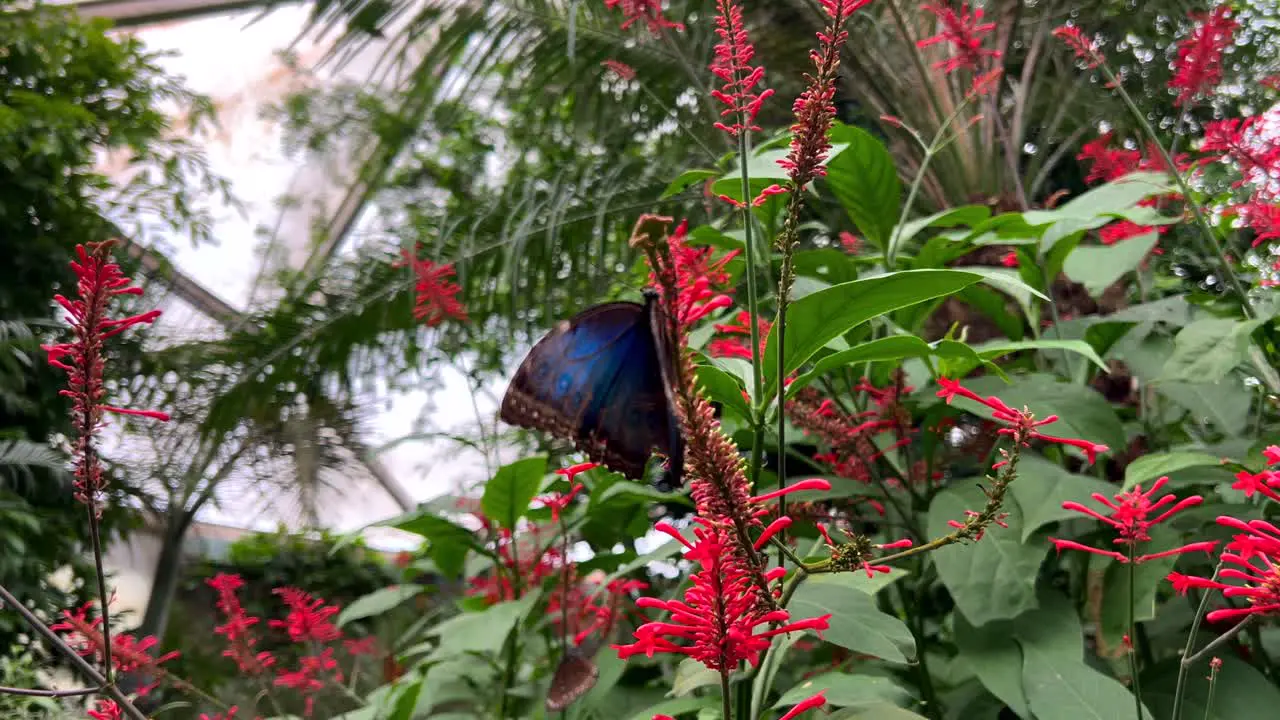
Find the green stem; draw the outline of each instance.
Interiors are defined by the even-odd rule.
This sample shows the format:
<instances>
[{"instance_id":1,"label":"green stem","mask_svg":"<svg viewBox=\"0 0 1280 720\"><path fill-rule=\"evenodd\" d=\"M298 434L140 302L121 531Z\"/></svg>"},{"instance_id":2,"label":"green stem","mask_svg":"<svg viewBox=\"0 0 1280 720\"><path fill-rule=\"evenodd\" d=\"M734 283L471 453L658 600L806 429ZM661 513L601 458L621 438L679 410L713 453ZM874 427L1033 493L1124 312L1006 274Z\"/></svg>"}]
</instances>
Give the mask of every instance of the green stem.
<instances>
[{"instance_id":1,"label":"green stem","mask_svg":"<svg viewBox=\"0 0 1280 720\"><path fill-rule=\"evenodd\" d=\"M730 692L729 669L722 669L720 673L722 697L722 712L724 720L731 720L733 715L732 708L732 700Z\"/></svg>"},{"instance_id":2,"label":"green stem","mask_svg":"<svg viewBox=\"0 0 1280 720\"><path fill-rule=\"evenodd\" d=\"M1257 615L1250 614L1230 629L1212 641L1194 655L1181 661L1184 667L1189 667L1229 641L1242 631L1249 627L1257 619Z\"/></svg>"},{"instance_id":3,"label":"green stem","mask_svg":"<svg viewBox=\"0 0 1280 720\"><path fill-rule=\"evenodd\" d=\"M1128 653L1135 707L1136 719L1140 720L1144 719L1139 672L1139 663L1136 648L1137 639L1136 622L1136 549L1134 545L1129 546L1128 577L1128 634L1130 647Z\"/></svg>"},{"instance_id":4,"label":"green stem","mask_svg":"<svg viewBox=\"0 0 1280 720\"><path fill-rule=\"evenodd\" d=\"M1211 666L1211 673L1209 677L1209 687L1204 716L1205 720L1209 720L1213 717L1212 710L1216 687L1216 681L1221 668L1215 664Z\"/></svg>"},{"instance_id":5,"label":"green stem","mask_svg":"<svg viewBox=\"0 0 1280 720\"><path fill-rule=\"evenodd\" d=\"M738 133L738 148L741 171L741 188L744 205L743 209L748 303L751 343L753 395L755 407L752 420L753 432L751 477L753 491L757 490L763 459L764 429L763 407L765 401L761 396L763 387L762 360L760 356L759 304L756 273L756 249L750 205L751 197L748 170L748 147L745 117L741 119L744 129Z\"/></svg>"},{"instance_id":6,"label":"green stem","mask_svg":"<svg viewBox=\"0 0 1280 720\"><path fill-rule=\"evenodd\" d=\"M1115 75L1104 62L1098 66L1116 91L1149 140L1157 150L1173 177L1205 239L1211 252L1219 261L1224 277L1238 298L1246 318L1253 318L1255 314L1250 304L1247 293L1232 269L1217 237L1198 202L1194 199L1193 191L1177 168L1170 154L1158 137L1154 128L1144 114L1124 89Z\"/></svg>"},{"instance_id":7,"label":"green stem","mask_svg":"<svg viewBox=\"0 0 1280 720\"><path fill-rule=\"evenodd\" d=\"M911 614L915 617L911 629L916 644L917 666L919 677L919 682L926 714L935 720L941 720L942 716L940 704L930 674L926 657L926 641L924 627L925 617L921 607L921 601L919 586L923 584L921 580L916 589L914 601L910 606ZM904 607L904 611L908 609L908 600L906 592L899 583L899 591Z\"/></svg>"},{"instance_id":8,"label":"green stem","mask_svg":"<svg viewBox=\"0 0 1280 720\"><path fill-rule=\"evenodd\" d=\"M1180 720L1182 705L1185 698L1186 680L1190 664L1188 660L1191 656L1197 634L1202 620L1206 612L1211 595L1207 589L1203 594L1192 622L1179 666L1173 706L1170 720ZM1223 566L1220 561L1210 578L1211 582L1216 582Z\"/></svg>"}]
</instances>

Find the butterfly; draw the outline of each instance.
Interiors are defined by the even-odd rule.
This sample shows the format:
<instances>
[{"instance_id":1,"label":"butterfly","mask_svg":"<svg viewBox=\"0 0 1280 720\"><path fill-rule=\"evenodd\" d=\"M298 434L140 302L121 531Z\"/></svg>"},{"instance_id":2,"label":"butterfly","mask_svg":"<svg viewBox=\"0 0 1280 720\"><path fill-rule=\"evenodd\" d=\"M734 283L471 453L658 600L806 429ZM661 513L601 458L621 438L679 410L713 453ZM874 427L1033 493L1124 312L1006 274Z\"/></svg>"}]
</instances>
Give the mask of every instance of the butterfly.
<instances>
[{"instance_id":1,"label":"butterfly","mask_svg":"<svg viewBox=\"0 0 1280 720\"><path fill-rule=\"evenodd\" d=\"M681 484L684 447L678 420L673 413L676 344L654 290L645 289L645 303L613 302L597 305L560 324L534 346L517 370L504 396L499 417L508 424L543 431L570 441L592 460L633 480L643 480L648 461L654 450L667 458L666 482L675 488Z\"/></svg>"},{"instance_id":2,"label":"butterfly","mask_svg":"<svg viewBox=\"0 0 1280 720\"><path fill-rule=\"evenodd\" d=\"M569 648L562 656L553 676L546 700L546 707L549 712L561 711L577 700L594 686L599 676L599 668L586 652L578 648Z\"/></svg>"}]
</instances>

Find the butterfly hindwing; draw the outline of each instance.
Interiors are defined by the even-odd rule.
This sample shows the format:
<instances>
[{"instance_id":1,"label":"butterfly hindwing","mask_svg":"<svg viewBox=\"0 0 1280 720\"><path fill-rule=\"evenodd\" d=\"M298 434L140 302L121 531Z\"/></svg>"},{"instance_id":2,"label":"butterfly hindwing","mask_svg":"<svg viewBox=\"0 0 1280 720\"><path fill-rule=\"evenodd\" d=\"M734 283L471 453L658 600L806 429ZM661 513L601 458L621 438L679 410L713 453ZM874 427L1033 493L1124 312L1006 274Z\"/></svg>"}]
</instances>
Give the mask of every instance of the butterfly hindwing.
<instances>
[{"instance_id":1,"label":"butterfly hindwing","mask_svg":"<svg viewBox=\"0 0 1280 720\"><path fill-rule=\"evenodd\" d=\"M599 668L587 654L575 648L571 648L562 657L552 678L545 705L550 712L559 712L577 700L594 686L599 676Z\"/></svg>"},{"instance_id":2,"label":"butterfly hindwing","mask_svg":"<svg viewBox=\"0 0 1280 720\"><path fill-rule=\"evenodd\" d=\"M503 400L501 418L511 424L541 430L572 441L577 448L598 462L633 479L641 479L650 454L656 449L671 457L680 437L670 407L667 362L660 353L660 336L654 332L652 302L645 305L626 302L609 303L593 307L557 327L535 345L518 370Z\"/></svg>"}]
</instances>

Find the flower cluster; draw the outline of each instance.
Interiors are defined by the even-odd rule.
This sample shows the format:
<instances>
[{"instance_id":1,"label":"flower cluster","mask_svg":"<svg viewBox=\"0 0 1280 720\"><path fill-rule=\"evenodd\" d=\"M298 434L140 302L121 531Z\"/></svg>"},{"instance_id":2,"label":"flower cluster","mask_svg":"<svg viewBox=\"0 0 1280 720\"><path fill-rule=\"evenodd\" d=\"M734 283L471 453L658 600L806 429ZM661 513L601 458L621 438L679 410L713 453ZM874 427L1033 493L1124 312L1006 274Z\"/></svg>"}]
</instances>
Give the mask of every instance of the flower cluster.
<instances>
[{"instance_id":1,"label":"flower cluster","mask_svg":"<svg viewBox=\"0 0 1280 720\"><path fill-rule=\"evenodd\" d=\"M477 512L476 515L494 539L494 549L501 569L472 577L467 594L476 597L483 597L486 603L491 605L518 599L530 590L538 588L541 582L560 573L564 563L560 549L548 546L548 537L554 534L554 528L532 525L523 532L518 534L506 528L496 528L492 522ZM521 579L519 583L513 582L516 577Z\"/></svg>"},{"instance_id":2,"label":"flower cluster","mask_svg":"<svg viewBox=\"0 0 1280 720\"><path fill-rule=\"evenodd\" d=\"M664 297L664 304L670 312L674 306L674 316L681 328L687 329L717 310L728 307L732 304L731 291L731 278L726 268L728 264L740 251L735 250L716 257L714 247L697 247L689 244L688 227L687 221L682 221L667 239L667 247L673 260L671 269L673 273L672 282L676 292L674 302ZM650 272L650 283L662 293L666 293L665 286L654 270Z\"/></svg>"},{"instance_id":3,"label":"flower cluster","mask_svg":"<svg viewBox=\"0 0 1280 720\"><path fill-rule=\"evenodd\" d=\"M751 361L753 356L749 341L751 336L750 313L744 310L737 313L733 323L716 323L713 328L722 335L713 339L708 345L708 354L714 357L734 357ZM760 346L758 350L760 358L764 355L766 341L772 324L767 318L760 317L756 319Z\"/></svg>"},{"instance_id":4,"label":"flower cluster","mask_svg":"<svg viewBox=\"0 0 1280 720\"><path fill-rule=\"evenodd\" d=\"M1055 29L1052 34L1064 43L1076 54L1077 58L1085 62L1088 68L1092 69L1097 67L1105 61L1105 57L1099 48L1097 41L1085 37L1082 31L1079 27L1071 25L1064 25Z\"/></svg>"},{"instance_id":5,"label":"flower cluster","mask_svg":"<svg viewBox=\"0 0 1280 720\"><path fill-rule=\"evenodd\" d=\"M157 656L148 653L158 642L154 636L148 636L139 641L129 634L112 634L110 649L112 666L119 672L135 673L148 679L149 683L139 688L137 692L139 696L146 695L159 684L160 680L170 676L160 665L179 656L177 651ZM67 643L82 656L91 656L101 661L105 653L105 640L101 629L103 621L101 615L91 618L88 615L96 601L91 601L73 611L64 610L62 621L51 625L50 630L68 632Z\"/></svg>"},{"instance_id":6,"label":"flower cluster","mask_svg":"<svg viewBox=\"0 0 1280 720\"><path fill-rule=\"evenodd\" d=\"M1225 580L1237 581L1241 584L1229 584L1210 579L1173 572L1168 577L1177 592L1184 593L1191 588L1220 590L1225 598L1241 598L1248 604L1244 607L1230 607L1213 610L1205 616L1210 623L1254 615L1280 615L1280 528L1264 520L1243 521L1229 516L1219 516L1216 522L1239 532L1224 548L1219 560L1224 566L1217 576Z\"/></svg>"},{"instance_id":7,"label":"flower cluster","mask_svg":"<svg viewBox=\"0 0 1280 720\"><path fill-rule=\"evenodd\" d=\"M250 675L262 675L276 662L274 656L268 651L254 652L258 639L252 628L260 622L260 618L249 616L242 607L237 592L244 584L239 575L220 573L205 581L217 594L216 606L226 622L215 628L215 633L224 637L227 644L222 656L230 658L236 662L240 672Z\"/></svg>"},{"instance_id":8,"label":"flower cluster","mask_svg":"<svg viewBox=\"0 0 1280 720\"><path fill-rule=\"evenodd\" d=\"M1277 491L1280 487L1280 472L1269 469L1272 465L1280 464L1280 446L1270 445L1264 452L1267 462L1268 468L1257 473L1251 473L1246 470L1236 473L1236 482L1231 486L1235 489L1242 491L1248 497L1252 497L1255 492L1275 501L1280 502L1280 495Z\"/></svg>"},{"instance_id":9,"label":"flower cluster","mask_svg":"<svg viewBox=\"0 0 1280 720\"><path fill-rule=\"evenodd\" d=\"M756 52L745 30L741 8L732 0L717 0L716 32L721 41L715 47L710 70L724 85L710 94L728 107L720 113L722 118L729 118L728 122L716 122L715 127L735 137L741 133L761 130L753 124L765 100L773 94L773 89L758 91L757 87L763 79L764 67L750 65Z\"/></svg>"},{"instance_id":10,"label":"flower cluster","mask_svg":"<svg viewBox=\"0 0 1280 720\"><path fill-rule=\"evenodd\" d=\"M620 26L621 30L626 30L636 23L641 22L645 25L649 32L655 35L659 34L666 29L681 31L685 29L683 24L669 20L665 17L661 0L604 0L605 7L609 9L618 9L622 11L624 19Z\"/></svg>"},{"instance_id":11,"label":"flower cluster","mask_svg":"<svg viewBox=\"0 0 1280 720\"><path fill-rule=\"evenodd\" d=\"M552 590L548 599L547 614L553 625L568 635L573 645L580 646L593 634L607 636L619 618L631 613L631 598L634 593L648 589L649 585L640 580L618 579L610 581L602 589L598 580L590 578L583 582L576 582L570 572L569 584L561 583Z\"/></svg>"},{"instance_id":12,"label":"flower cluster","mask_svg":"<svg viewBox=\"0 0 1280 720\"><path fill-rule=\"evenodd\" d=\"M578 494L585 489L585 485L576 481L576 476L597 467L597 463L589 462L555 470L556 474L563 476L570 487L566 492L545 496L539 496L534 499L543 507L551 510L553 524L558 523L562 512L570 505Z\"/></svg>"},{"instance_id":13,"label":"flower cluster","mask_svg":"<svg viewBox=\"0 0 1280 720\"><path fill-rule=\"evenodd\" d=\"M670 613L669 620L645 623L635 630L635 643L613 646L623 659L637 654L674 653L689 656L716 672L730 672L743 660L755 665L773 636L804 630L824 631L828 628L829 615L793 621L787 610L763 608L759 602L751 570L743 566L739 554L733 551L738 542L731 529L701 517L696 519L695 542L689 543L670 524L658 523L657 529L675 538L686 547L685 557L700 567L690 577L691 584L682 601L641 597L636 606ZM781 568L774 568L766 573L769 580L780 578L786 572Z\"/></svg>"},{"instance_id":14,"label":"flower cluster","mask_svg":"<svg viewBox=\"0 0 1280 720\"><path fill-rule=\"evenodd\" d=\"M1228 4L1217 5L1209 14L1192 14L1191 17L1195 24L1191 33L1177 43L1177 58L1174 64L1174 75L1169 84L1170 88L1177 91L1174 105L1183 106L1211 93L1222 80L1222 63L1224 51L1232 44L1234 32L1240 25L1229 16L1230 10Z\"/></svg>"},{"instance_id":15,"label":"flower cluster","mask_svg":"<svg viewBox=\"0 0 1280 720\"><path fill-rule=\"evenodd\" d=\"M943 5L926 4L921 7L935 16L941 28L939 34L916 43L918 47L923 48L942 43L949 44L953 55L934 64L934 68L949 74L957 70L966 69L976 74L984 70L988 59L997 60L1003 56L1000 51L983 47L984 37L996 28L995 22L982 22L984 14L981 8L971 10L967 2L963 2L958 9Z\"/></svg>"},{"instance_id":16,"label":"flower cluster","mask_svg":"<svg viewBox=\"0 0 1280 720\"><path fill-rule=\"evenodd\" d=\"M1210 552L1217 546L1213 541L1191 543L1177 548L1148 554L1137 555L1138 544L1150 542L1150 528L1167 520L1177 513L1202 503L1203 497L1195 495L1179 500L1171 492L1153 500L1155 494L1167 484L1168 477L1160 477L1144 493L1140 484L1109 499L1096 492L1091 497L1111 512L1106 515L1072 500L1061 504L1064 509L1079 512L1111 526L1117 533L1114 543L1128 547L1127 553L1095 548L1068 540L1049 538L1059 553L1065 549L1079 550L1112 558L1122 563L1132 562L1139 564L1156 559L1196 551ZM1163 509L1161 513L1152 518L1151 515Z\"/></svg>"},{"instance_id":17,"label":"flower cluster","mask_svg":"<svg viewBox=\"0 0 1280 720\"><path fill-rule=\"evenodd\" d=\"M393 263L393 267L410 267L415 277L415 298L414 317L429 327L435 327L450 319L462 322L468 319L466 309L457 297L462 288L453 281L455 270L452 264L437 264L430 260L417 258L416 251L401 250L401 260Z\"/></svg>"},{"instance_id":18,"label":"flower cluster","mask_svg":"<svg viewBox=\"0 0 1280 720\"><path fill-rule=\"evenodd\" d=\"M133 285L110 256L114 241L76 245L77 260L69 263L77 277L76 300L55 294L54 299L66 312L74 337L72 341L41 346L47 351L49 364L68 373L68 387L59 394L73 399L73 417L76 433L74 450L77 499L88 504L100 515L100 495L106 489L101 466L94 449L94 440L107 412L167 421L170 415L160 411L128 409L105 404L104 369L106 359L104 341L136 325L153 323L162 312L154 310L118 319L108 317L108 304L119 295L142 295L142 289Z\"/></svg>"}]
</instances>

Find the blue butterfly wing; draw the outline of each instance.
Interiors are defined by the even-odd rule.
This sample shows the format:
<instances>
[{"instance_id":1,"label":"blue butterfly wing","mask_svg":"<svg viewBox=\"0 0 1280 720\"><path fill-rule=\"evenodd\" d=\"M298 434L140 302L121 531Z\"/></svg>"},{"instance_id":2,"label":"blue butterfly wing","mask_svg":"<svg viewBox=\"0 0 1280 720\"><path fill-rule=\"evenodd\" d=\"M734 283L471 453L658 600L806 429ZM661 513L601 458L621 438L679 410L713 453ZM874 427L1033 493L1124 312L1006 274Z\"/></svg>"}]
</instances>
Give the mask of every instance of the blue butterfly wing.
<instances>
[{"instance_id":1,"label":"blue butterfly wing","mask_svg":"<svg viewBox=\"0 0 1280 720\"><path fill-rule=\"evenodd\" d=\"M655 450L670 458L671 472L678 474L684 456L678 424L671 410L670 344L665 342L661 333L655 332L656 305L651 301L643 305L626 302L607 303L589 309L557 327L535 345L517 371L503 399L500 417L509 424L540 430L573 442L576 448L607 467L636 480L643 479L649 457Z\"/></svg>"}]
</instances>

